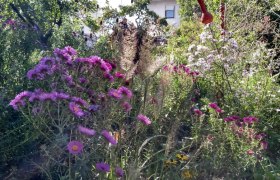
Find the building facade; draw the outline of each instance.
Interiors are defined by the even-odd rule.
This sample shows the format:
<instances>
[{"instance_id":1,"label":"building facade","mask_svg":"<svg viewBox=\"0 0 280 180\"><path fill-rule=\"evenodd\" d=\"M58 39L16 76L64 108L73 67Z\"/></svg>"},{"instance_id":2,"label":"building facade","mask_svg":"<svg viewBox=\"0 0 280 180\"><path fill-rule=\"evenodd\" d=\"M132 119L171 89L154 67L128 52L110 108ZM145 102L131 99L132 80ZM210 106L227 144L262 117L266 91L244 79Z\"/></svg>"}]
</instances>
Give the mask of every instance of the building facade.
<instances>
[{"instance_id":1,"label":"building facade","mask_svg":"<svg viewBox=\"0 0 280 180\"><path fill-rule=\"evenodd\" d=\"M176 1L177 0L150 0L150 4L148 6L149 10L152 10L162 18L166 18L167 21L169 25L171 25L177 27L180 25L179 7L179 6Z\"/></svg>"}]
</instances>

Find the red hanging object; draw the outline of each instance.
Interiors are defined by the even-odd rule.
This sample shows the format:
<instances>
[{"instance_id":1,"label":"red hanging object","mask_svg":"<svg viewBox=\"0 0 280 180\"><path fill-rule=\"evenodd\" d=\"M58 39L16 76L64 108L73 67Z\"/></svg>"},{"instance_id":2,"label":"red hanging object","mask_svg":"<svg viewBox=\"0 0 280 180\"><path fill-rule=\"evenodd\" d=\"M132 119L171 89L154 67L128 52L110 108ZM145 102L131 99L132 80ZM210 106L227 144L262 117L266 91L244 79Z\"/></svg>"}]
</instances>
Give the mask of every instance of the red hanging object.
<instances>
[{"instance_id":1,"label":"red hanging object","mask_svg":"<svg viewBox=\"0 0 280 180\"><path fill-rule=\"evenodd\" d=\"M226 30L225 23L225 3L221 1L220 8L220 14L221 26L222 30Z\"/></svg>"},{"instance_id":2,"label":"red hanging object","mask_svg":"<svg viewBox=\"0 0 280 180\"><path fill-rule=\"evenodd\" d=\"M202 12L201 21L203 24L207 24L213 22L213 18L212 14L207 11L206 4L205 6L204 0L198 0L198 2L200 6Z\"/></svg>"}]
</instances>

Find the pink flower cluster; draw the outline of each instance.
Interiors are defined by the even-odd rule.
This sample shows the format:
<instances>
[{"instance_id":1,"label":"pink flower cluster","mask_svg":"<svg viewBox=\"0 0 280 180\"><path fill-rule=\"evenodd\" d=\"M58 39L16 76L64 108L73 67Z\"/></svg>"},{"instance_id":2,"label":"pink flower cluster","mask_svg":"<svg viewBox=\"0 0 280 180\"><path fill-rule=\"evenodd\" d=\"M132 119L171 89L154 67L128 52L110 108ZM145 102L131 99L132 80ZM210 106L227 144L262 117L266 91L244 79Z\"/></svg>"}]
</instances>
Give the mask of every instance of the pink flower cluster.
<instances>
[{"instance_id":1,"label":"pink flower cluster","mask_svg":"<svg viewBox=\"0 0 280 180\"><path fill-rule=\"evenodd\" d=\"M117 143L116 139L106 130L103 130L101 133L101 134L107 141L113 145L116 145Z\"/></svg>"},{"instance_id":2,"label":"pink flower cluster","mask_svg":"<svg viewBox=\"0 0 280 180\"><path fill-rule=\"evenodd\" d=\"M258 119L257 118L252 116L248 116L243 118L241 118L238 116L232 115L234 116L231 116L224 118L225 122L234 122L231 126L232 131L240 138L245 138L247 142L258 141L260 148L264 150L268 148L268 142L263 139L267 136L266 135L265 133L256 133L254 129L249 127L248 125L252 124L253 122L257 122ZM248 154L251 155L253 151L251 149Z\"/></svg>"},{"instance_id":3,"label":"pink flower cluster","mask_svg":"<svg viewBox=\"0 0 280 180\"><path fill-rule=\"evenodd\" d=\"M110 89L108 93L109 96L114 98L117 99L121 99L125 96L126 98L131 99L133 95L132 91L129 88L122 86L117 89Z\"/></svg>"},{"instance_id":4,"label":"pink flower cluster","mask_svg":"<svg viewBox=\"0 0 280 180\"><path fill-rule=\"evenodd\" d=\"M69 46L66 47L62 49L56 48L54 51L54 55L62 60L66 61L66 63L71 64L72 64L73 59L76 54L77 56L77 53L75 49Z\"/></svg>"},{"instance_id":5,"label":"pink flower cluster","mask_svg":"<svg viewBox=\"0 0 280 180\"><path fill-rule=\"evenodd\" d=\"M180 64L182 65L167 65L163 66L162 70L163 69L165 71L167 71L175 73L180 74L184 73L193 77L196 77L200 75L201 74L197 71L193 71L188 67L186 65Z\"/></svg>"},{"instance_id":6,"label":"pink flower cluster","mask_svg":"<svg viewBox=\"0 0 280 180\"><path fill-rule=\"evenodd\" d=\"M16 110L19 110L19 107L22 107L26 105L26 101L32 102L39 101L43 102L44 101L50 101L65 100L70 98L70 95L66 94L67 93L56 92L56 91L48 93L43 91L39 89L38 89L33 92L29 91L24 91L18 94L9 104L11 106Z\"/></svg>"},{"instance_id":7,"label":"pink flower cluster","mask_svg":"<svg viewBox=\"0 0 280 180\"><path fill-rule=\"evenodd\" d=\"M56 62L54 58L50 57L45 57L40 60L40 61L34 68L28 71L27 75L28 79L35 79L40 80L44 79L46 75L51 75L55 72L57 65L56 67Z\"/></svg>"},{"instance_id":8,"label":"pink flower cluster","mask_svg":"<svg viewBox=\"0 0 280 180\"><path fill-rule=\"evenodd\" d=\"M100 163L96 163L96 169L102 172L106 172L106 173L110 172L110 165L104 162L98 162ZM115 170L115 175L118 177L122 177L124 176L124 172L122 168L118 167L116 167Z\"/></svg>"},{"instance_id":9,"label":"pink flower cluster","mask_svg":"<svg viewBox=\"0 0 280 180\"><path fill-rule=\"evenodd\" d=\"M95 56L90 56L92 57L84 58L77 58L74 62L78 64L85 64L88 66L86 67L92 68L98 66L103 73L104 78L112 82L114 81L114 79L113 75L110 74L112 70L116 67L116 65L100 58L101 57Z\"/></svg>"},{"instance_id":10,"label":"pink flower cluster","mask_svg":"<svg viewBox=\"0 0 280 180\"><path fill-rule=\"evenodd\" d=\"M216 104L218 103L211 103L210 102L209 107L213 109L218 113L223 113L224 111Z\"/></svg>"},{"instance_id":11,"label":"pink flower cluster","mask_svg":"<svg viewBox=\"0 0 280 180\"><path fill-rule=\"evenodd\" d=\"M150 125L151 124L151 120L146 116L142 114L139 114L137 117L138 120L142 122L142 123L146 125Z\"/></svg>"},{"instance_id":12,"label":"pink flower cluster","mask_svg":"<svg viewBox=\"0 0 280 180\"><path fill-rule=\"evenodd\" d=\"M258 118L257 118L253 116L249 116L242 118L238 116L234 115L224 118L224 121L227 122L234 122L238 125L241 126L243 124L252 124L258 121Z\"/></svg>"},{"instance_id":13,"label":"pink flower cluster","mask_svg":"<svg viewBox=\"0 0 280 180\"><path fill-rule=\"evenodd\" d=\"M203 112L202 111L198 109L194 109L193 112L194 110L195 115L199 116L203 115Z\"/></svg>"}]
</instances>

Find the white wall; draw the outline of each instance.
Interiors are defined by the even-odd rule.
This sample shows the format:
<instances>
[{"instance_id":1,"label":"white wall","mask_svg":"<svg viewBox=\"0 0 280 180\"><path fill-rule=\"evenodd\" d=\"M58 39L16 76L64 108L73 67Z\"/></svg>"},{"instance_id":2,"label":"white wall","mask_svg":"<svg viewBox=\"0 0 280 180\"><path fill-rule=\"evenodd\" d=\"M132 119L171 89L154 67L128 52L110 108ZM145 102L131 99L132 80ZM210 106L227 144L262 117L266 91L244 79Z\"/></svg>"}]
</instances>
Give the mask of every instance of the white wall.
<instances>
[{"instance_id":1,"label":"white wall","mask_svg":"<svg viewBox=\"0 0 280 180\"><path fill-rule=\"evenodd\" d=\"M179 6L176 2L176 0L151 0L151 2L148 6L148 8L156 13L162 18L166 17L165 16L165 8L166 6L175 5L175 17L171 19L166 19L169 24L170 25L174 25L172 26L178 27L180 23L179 10Z\"/></svg>"}]
</instances>

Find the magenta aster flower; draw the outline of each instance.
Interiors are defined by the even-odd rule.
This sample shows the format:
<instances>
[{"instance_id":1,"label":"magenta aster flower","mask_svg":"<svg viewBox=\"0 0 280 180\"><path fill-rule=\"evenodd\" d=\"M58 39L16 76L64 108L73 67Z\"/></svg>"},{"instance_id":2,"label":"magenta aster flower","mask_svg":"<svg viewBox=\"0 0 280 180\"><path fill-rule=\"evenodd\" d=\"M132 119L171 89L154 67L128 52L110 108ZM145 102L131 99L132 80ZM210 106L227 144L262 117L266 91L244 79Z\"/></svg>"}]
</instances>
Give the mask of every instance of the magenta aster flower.
<instances>
[{"instance_id":1,"label":"magenta aster flower","mask_svg":"<svg viewBox=\"0 0 280 180\"><path fill-rule=\"evenodd\" d=\"M108 93L109 96L114 98L117 99L121 99L122 98L122 94L116 89L110 89Z\"/></svg>"},{"instance_id":2,"label":"magenta aster flower","mask_svg":"<svg viewBox=\"0 0 280 180\"><path fill-rule=\"evenodd\" d=\"M246 123L251 124L258 121L259 120L255 117L251 116L248 116L243 118L243 122Z\"/></svg>"},{"instance_id":3,"label":"magenta aster flower","mask_svg":"<svg viewBox=\"0 0 280 180\"><path fill-rule=\"evenodd\" d=\"M101 134L107 141L113 145L116 145L117 143L117 142L113 136L106 130L103 130L101 133Z\"/></svg>"},{"instance_id":4,"label":"magenta aster flower","mask_svg":"<svg viewBox=\"0 0 280 180\"><path fill-rule=\"evenodd\" d=\"M82 151L84 146L83 145L80 141L70 141L67 146L67 148L69 152L70 153L76 155L76 154L80 154Z\"/></svg>"},{"instance_id":5,"label":"magenta aster flower","mask_svg":"<svg viewBox=\"0 0 280 180\"><path fill-rule=\"evenodd\" d=\"M72 97L71 100L77 104L84 107L88 107L89 106L87 102L84 100L78 97Z\"/></svg>"},{"instance_id":6,"label":"magenta aster flower","mask_svg":"<svg viewBox=\"0 0 280 180\"><path fill-rule=\"evenodd\" d=\"M42 64L38 64L36 67L35 71L39 74L43 74L42 75L47 73L50 69L51 68L47 65Z\"/></svg>"},{"instance_id":7,"label":"magenta aster flower","mask_svg":"<svg viewBox=\"0 0 280 180\"><path fill-rule=\"evenodd\" d=\"M24 91L22 92L17 95L16 96L16 97L8 104L14 108L12 109L18 110L20 106L25 106L26 104L24 100L30 97L30 95L31 97L33 93L28 91Z\"/></svg>"},{"instance_id":8,"label":"magenta aster flower","mask_svg":"<svg viewBox=\"0 0 280 180\"><path fill-rule=\"evenodd\" d=\"M113 75L117 78L122 79L126 78L125 77L125 75L119 72L117 72Z\"/></svg>"},{"instance_id":9,"label":"magenta aster flower","mask_svg":"<svg viewBox=\"0 0 280 180\"><path fill-rule=\"evenodd\" d=\"M99 110L101 106L100 105L92 104L94 105L90 105L88 109L89 111L94 112L98 111Z\"/></svg>"},{"instance_id":10,"label":"magenta aster flower","mask_svg":"<svg viewBox=\"0 0 280 180\"><path fill-rule=\"evenodd\" d=\"M105 72L104 74L104 78L110 81L111 82L115 81L114 80L114 77L109 73Z\"/></svg>"},{"instance_id":11,"label":"magenta aster flower","mask_svg":"<svg viewBox=\"0 0 280 180\"><path fill-rule=\"evenodd\" d=\"M99 162L101 163L96 163L96 169L100 171L106 172L110 172L110 165L104 162Z\"/></svg>"},{"instance_id":12,"label":"magenta aster flower","mask_svg":"<svg viewBox=\"0 0 280 180\"><path fill-rule=\"evenodd\" d=\"M220 107L216 104L218 103L211 103L210 102L209 107L215 109L219 108Z\"/></svg>"},{"instance_id":13,"label":"magenta aster flower","mask_svg":"<svg viewBox=\"0 0 280 180\"><path fill-rule=\"evenodd\" d=\"M37 79L38 77L38 76L37 72L33 69L29 70L27 73L27 77L29 80L33 79Z\"/></svg>"},{"instance_id":14,"label":"magenta aster flower","mask_svg":"<svg viewBox=\"0 0 280 180\"><path fill-rule=\"evenodd\" d=\"M223 113L224 111L220 108L218 108L214 110L218 113Z\"/></svg>"},{"instance_id":15,"label":"magenta aster flower","mask_svg":"<svg viewBox=\"0 0 280 180\"><path fill-rule=\"evenodd\" d=\"M90 136L94 136L96 133L97 132L92 129L87 128L80 125L78 127L79 132L80 132L86 135Z\"/></svg>"},{"instance_id":16,"label":"magenta aster flower","mask_svg":"<svg viewBox=\"0 0 280 180\"><path fill-rule=\"evenodd\" d=\"M40 93L42 94L38 95L40 101L45 101L49 100L52 101L56 101L56 95L53 93Z\"/></svg>"},{"instance_id":17,"label":"magenta aster flower","mask_svg":"<svg viewBox=\"0 0 280 180\"><path fill-rule=\"evenodd\" d=\"M105 72L109 73L110 71L110 67L112 70L111 64L109 68L107 63L106 62L102 61L101 61L100 65L100 69Z\"/></svg>"},{"instance_id":18,"label":"magenta aster flower","mask_svg":"<svg viewBox=\"0 0 280 180\"><path fill-rule=\"evenodd\" d=\"M40 60L40 64L47 65L47 66L51 66L55 64L55 59L51 57L44 57Z\"/></svg>"},{"instance_id":19,"label":"magenta aster flower","mask_svg":"<svg viewBox=\"0 0 280 180\"><path fill-rule=\"evenodd\" d=\"M240 118L239 116L232 115L234 116L231 116L224 118L224 121L229 122L233 121L237 121L241 119Z\"/></svg>"},{"instance_id":20,"label":"magenta aster flower","mask_svg":"<svg viewBox=\"0 0 280 180\"><path fill-rule=\"evenodd\" d=\"M15 97L15 99L24 100L25 98L29 98L33 93L29 91L24 91L20 93Z\"/></svg>"},{"instance_id":21,"label":"magenta aster flower","mask_svg":"<svg viewBox=\"0 0 280 180\"><path fill-rule=\"evenodd\" d=\"M77 53L77 51L73 48L71 46L67 46L62 50L64 50L70 55L76 55Z\"/></svg>"},{"instance_id":22,"label":"magenta aster flower","mask_svg":"<svg viewBox=\"0 0 280 180\"><path fill-rule=\"evenodd\" d=\"M257 134L255 137L256 140L262 140L265 136L266 138L266 134L264 133L259 133L261 134Z\"/></svg>"},{"instance_id":23,"label":"magenta aster flower","mask_svg":"<svg viewBox=\"0 0 280 180\"><path fill-rule=\"evenodd\" d=\"M266 141L262 141L260 142L261 148L261 149L266 150L268 147L268 142Z\"/></svg>"},{"instance_id":24,"label":"magenta aster flower","mask_svg":"<svg viewBox=\"0 0 280 180\"><path fill-rule=\"evenodd\" d=\"M123 177L124 176L124 172L122 168L118 167L115 168L115 173L117 177Z\"/></svg>"},{"instance_id":25,"label":"magenta aster flower","mask_svg":"<svg viewBox=\"0 0 280 180\"><path fill-rule=\"evenodd\" d=\"M137 119L146 125L150 125L151 123L150 119L146 116L142 114L139 114L137 117Z\"/></svg>"},{"instance_id":26,"label":"magenta aster flower","mask_svg":"<svg viewBox=\"0 0 280 180\"><path fill-rule=\"evenodd\" d=\"M92 56L89 58L89 62L93 65L97 64L101 64L99 63L103 60L99 57L97 56Z\"/></svg>"},{"instance_id":27,"label":"magenta aster flower","mask_svg":"<svg viewBox=\"0 0 280 180\"><path fill-rule=\"evenodd\" d=\"M78 117L81 117L85 115L85 114L82 110L79 105L74 102L70 102L69 104L69 108L73 114L74 114Z\"/></svg>"},{"instance_id":28,"label":"magenta aster flower","mask_svg":"<svg viewBox=\"0 0 280 180\"><path fill-rule=\"evenodd\" d=\"M165 71L169 71L169 69L168 65L166 65L161 68Z\"/></svg>"},{"instance_id":29,"label":"magenta aster flower","mask_svg":"<svg viewBox=\"0 0 280 180\"><path fill-rule=\"evenodd\" d=\"M56 93L55 95L57 99L63 100L64 99L69 99L70 97L70 95L65 93Z\"/></svg>"},{"instance_id":30,"label":"magenta aster flower","mask_svg":"<svg viewBox=\"0 0 280 180\"><path fill-rule=\"evenodd\" d=\"M204 113L198 109L194 109L194 113L198 116L200 116Z\"/></svg>"},{"instance_id":31,"label":"magenta aster flower","mask_svg":"<svg viewBox=\"0 0 280 180\"><path fill-rule=\"evenodd\" d=\"M105 63L107 67L109 70L110 72L113 68L112 65L108 62L105 61Z\"/></svg>"},{"instance_id":32,"label":"magenta aster flower","mask_svg":"<svg viewBox=\"0 0 280 180\"><path fill-rule=\"evenodd\" d=\"M36 100L40 100L39 95L41 94L35 93L34 93L30 96L29 101L30 102L34 102Z\"/></svg>"},{"instance_id":33,"label":"magenta aster flower","mask_svg":"<svg viewBox=\"0 0 280 180\"><path fill-rule=\"evenodd\" d=\"M82 77L80 79L79 77L79 82L82 84L88 83L88 80L86 78Z\"/></svg>"},{"instance_id":34,"label":"magenta aster flower","mask_svg":"<svg viewBox=\"0 0 280 180\"><path fill-rule=\"evenodd\" d=\"M22 100L16 99L14 99L8 104L13 107L14 110L19 110L19 107L22 106L22 107L26 105L26 103Z\"/></svg>"},{"instance_id":35,"label":"magenta aster flower","mask_svg":"<svg viewBox=\"0 0 280 180\"><path fill-rule=\"evenodd\" d=\"M131 111L132 107L130 104L131 103L126 102L122 103L122 105L123 109L127 112Z\"/></svg>"},{"instance_id":36,"label":"magenta aster flower","mask_svg":"<svg viewBox=\"0 0 280 180\"><path fill-rule=\"evenodd\" d=\"M132 94L131 90L123 86L122 86L118 88L119 93L125 96L130 99L131 98L133 94Z\"/></svg>"},{"instance_id":37,"label":"magenta aster flower","mask_svg":"<svg viewBox=\"0 0 280 180\"><path fill-rule=\"evenodd\" d=\"M249 155L253 155L254 153L254 151L250 149L248 150L247 151L248 156Z\"/></svg>"},{"instance_id":38,"label":"magenta aster flower","mask_svg":"<svg viewBox=\"0 0 280 180\"><path fill-rule=\"evenodd\" d=\"M224 111L216 104L218 103L211 103L210 102L209 107L213 109L218 113L223 113Z\"/></svg>"}]
</instances>

